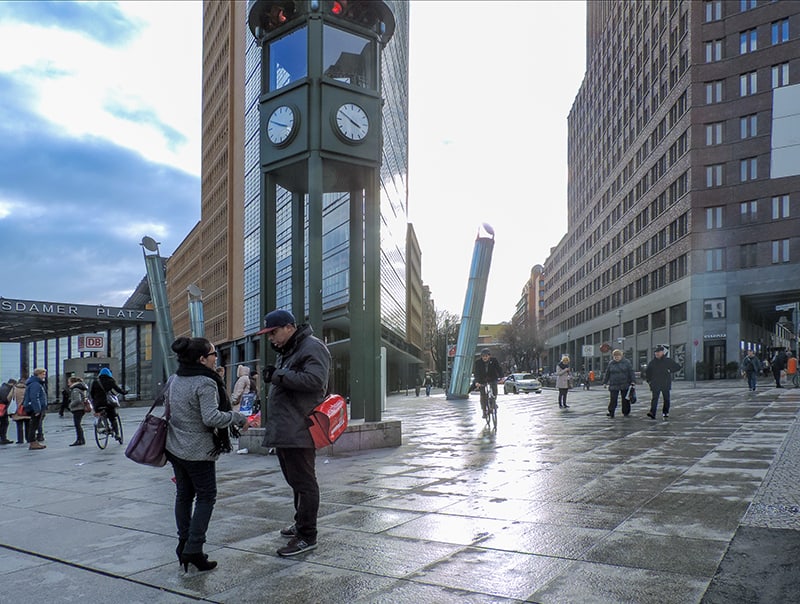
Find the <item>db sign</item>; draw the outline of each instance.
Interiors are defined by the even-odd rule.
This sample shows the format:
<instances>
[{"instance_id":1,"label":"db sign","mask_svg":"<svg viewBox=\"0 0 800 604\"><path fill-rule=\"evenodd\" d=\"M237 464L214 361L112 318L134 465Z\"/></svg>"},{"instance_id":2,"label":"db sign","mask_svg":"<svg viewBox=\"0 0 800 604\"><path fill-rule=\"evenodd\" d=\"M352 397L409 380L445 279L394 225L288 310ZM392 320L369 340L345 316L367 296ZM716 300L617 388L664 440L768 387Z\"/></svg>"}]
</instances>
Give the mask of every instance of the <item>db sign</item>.
<instances>
[{"instance_id":1,"label":"db sign","mask_svg":"<svg viewBox=\"0 0 800 604\"><path fill-rule=\"evenodd\" d=\"M78 352L103 352L106 348L106 334L89 334L87 335L82 335L78 336Z\"/></svg>"},{"instance_id":2,"label":"db sign","mask_svg":"<svg viewBox=\"0 0 800 604\"><path fill-rule=\"evenodd\" d=\"M585 357L593 357L595 353L594 352L594 345L583 345L582 348L582 356Z\"/></svg>"}]
</instances>

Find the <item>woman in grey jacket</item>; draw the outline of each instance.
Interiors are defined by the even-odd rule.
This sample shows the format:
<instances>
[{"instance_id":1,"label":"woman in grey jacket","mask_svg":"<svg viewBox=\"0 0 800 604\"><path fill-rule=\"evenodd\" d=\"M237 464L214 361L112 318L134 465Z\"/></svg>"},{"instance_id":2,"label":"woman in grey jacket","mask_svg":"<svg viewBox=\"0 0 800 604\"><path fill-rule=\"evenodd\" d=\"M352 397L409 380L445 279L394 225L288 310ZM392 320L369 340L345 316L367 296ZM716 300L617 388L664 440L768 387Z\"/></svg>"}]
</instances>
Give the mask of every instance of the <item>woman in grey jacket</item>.
<instances>
[{"instance_id":1,"label":"woman in grey jacket","mask_svg":"<svg viewBox=\"0 0 800 604\"><path fill-rule=\"evenodd\" d=\"M630 413L631 408L630 401L627 397L627 391L630 386L635 384L635 376L632 365L628 359L624 358L623 352L616 348L612 353L612 359L609 363L605 371L603 378L603 384L608 386L610 397L608 408L607 417L614 418L615 412L620 394L622 392L622 409L623 415L627 417Z\"/></svg>"},{"instance_id":2,"label":"woman in grey jacket","mask_svg":"<svg viewBox=\"0 0 800 604\"><path fill-rule=\"evenodd\" d=\"M216 498L216 482L215 463L219 454L232 451L229 430L235 430L236 425L247 430L247 417L231 409L224 382L214 369L217 359L217 350L207 339L179 337L172 345L172 350L177 354L179 365L177 372L168 382L166 395L169 406L170 416L166 447L166 454L174 469L176 481L175 514L179 540L176 552L185 572L191 563L200 571L211 570L217 566L216 561L209 561L202 550Z\"/></svg>"}]
</instances>

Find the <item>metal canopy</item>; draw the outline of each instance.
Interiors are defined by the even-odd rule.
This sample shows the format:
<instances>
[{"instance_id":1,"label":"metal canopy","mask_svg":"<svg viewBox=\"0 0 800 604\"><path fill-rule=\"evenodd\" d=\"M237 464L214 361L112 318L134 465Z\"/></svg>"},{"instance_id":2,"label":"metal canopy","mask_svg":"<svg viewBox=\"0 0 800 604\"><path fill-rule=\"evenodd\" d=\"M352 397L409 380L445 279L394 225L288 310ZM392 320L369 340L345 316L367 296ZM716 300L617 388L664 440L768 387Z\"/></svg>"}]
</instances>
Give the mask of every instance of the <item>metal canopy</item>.
<instances>
[{"instance_id":1,"label":"metal canopy","mask_svg":"<svg viewBox=\"0 0 800 604\"><path fill-rule=\"evenodd\" d=\"M95 332L155 323L154 311L131 308L38 301L11 299L0 297L0 342L23 343Z\"/></svg>"}]
</instances>

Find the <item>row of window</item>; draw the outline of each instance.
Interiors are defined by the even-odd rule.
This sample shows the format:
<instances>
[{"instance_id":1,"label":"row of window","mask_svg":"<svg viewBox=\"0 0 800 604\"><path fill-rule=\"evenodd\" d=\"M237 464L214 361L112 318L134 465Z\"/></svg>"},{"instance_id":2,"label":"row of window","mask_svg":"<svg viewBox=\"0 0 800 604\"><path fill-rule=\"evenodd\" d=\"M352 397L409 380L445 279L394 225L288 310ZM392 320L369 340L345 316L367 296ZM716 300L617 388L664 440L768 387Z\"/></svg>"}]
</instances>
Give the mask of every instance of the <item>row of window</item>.
<instances>
[{"instance_id":1,"label":"row of window","mask_svg":"<svg viewBox=\"0 0 800 604\"><path fill-rule=\"evenodd\" d=\"M758 50L758 32L757 28L753 28L739 33L739 51L740 55L746 54ZM705 62L709 63L721 61L724 57L724 39L714 39L704 43L704 50ZM786 18L785 20L771 23L771 35L772 45L776 45L784 43L789 40L789 22Z\"/></svg>"},{"instance_id":2,"label":"row of window","mask_svg":"<svg viewBox=\"0 0 800 604\"><path fill-rule=\"evenodd\" d=\"M740 256L739 263L739 268L750 268L758 266L758 251L759 243L755 242L739 245L739 252ZM790 239L771 240L771 264L782 264L790 262ZM706 258L706 272L716 272L725 270L725 248L714 248L705 250Z\"/></svg>"},{"instance_id":3,"label":"row of window","mask_svg":"<svg viewBox=\"0 0 800 604\"><path fill-rule=\"evenodd\" d=\"M744 183L758 179L758 157L751 157L739 160L739 182ZM714 164L705 166L706 178L706 188L712 188L720 187L725 184L724 173L725 164Z\"/></svg>"},{"instance_id":4,"label":"row of window","mask_svg":"<svg viewBox=\"0 0 800 604\"><path fill-rule=\"evenodd\" d=\"M706 135L706 146L714 146L723 144L726 140L725 133L725 122L713 122L705 125ZM739 118L739 135L741 140L754 137L758 135L758 114L751 114Z\"/></svg>"},{"instance_id":5,"label":"row of window","mask_svg":"<svg viewBox=\"0 0 800 604\"><path fill-rule=\"evenodd\" d=\"M772 220L781 220L790 218L790 195L778 195L771 198L772 213L771 214ZM758 200L753 200L740 203L739 219L741 224L749 224L758 220ZM706 227L709 231L723 228L724 206L715 206L706 208Z\"/></svg>"}]
</instances>

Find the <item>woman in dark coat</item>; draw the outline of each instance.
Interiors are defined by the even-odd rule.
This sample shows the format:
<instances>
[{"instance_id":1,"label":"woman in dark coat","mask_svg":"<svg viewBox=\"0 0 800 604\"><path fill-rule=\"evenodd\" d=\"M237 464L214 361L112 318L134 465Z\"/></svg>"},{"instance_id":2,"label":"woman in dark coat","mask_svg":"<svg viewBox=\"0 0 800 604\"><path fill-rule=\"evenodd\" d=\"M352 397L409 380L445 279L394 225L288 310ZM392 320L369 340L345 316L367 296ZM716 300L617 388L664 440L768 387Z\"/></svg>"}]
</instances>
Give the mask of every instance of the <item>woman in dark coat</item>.
<instances>
[{"instance_id":1,"label":"woman in dark coat","mask_svg":"<svg viewBox=\"0 0 800 604\"><path fill-rule=\"evenodd\" d=\"M616 348L612 353L612 359L609 363L603 375L603 384L608 386L610 397L608 408L607 417L614 418L620 394L622 392L622 409L623 415L627 417L631 413L630 401L626 396L629 387L635 384L635 376L632 365L628 359L624 358L622 351Z\"/></svg>"}]
</instances>

